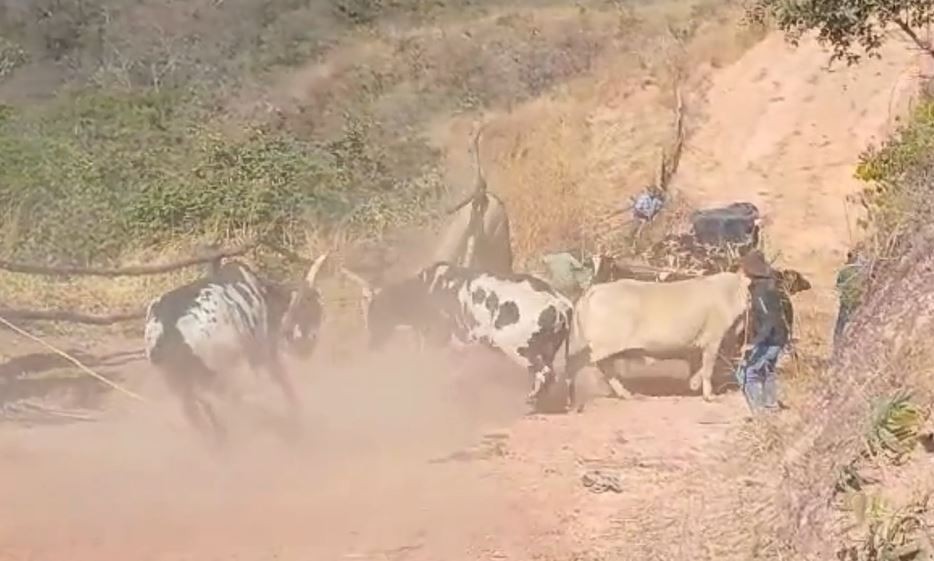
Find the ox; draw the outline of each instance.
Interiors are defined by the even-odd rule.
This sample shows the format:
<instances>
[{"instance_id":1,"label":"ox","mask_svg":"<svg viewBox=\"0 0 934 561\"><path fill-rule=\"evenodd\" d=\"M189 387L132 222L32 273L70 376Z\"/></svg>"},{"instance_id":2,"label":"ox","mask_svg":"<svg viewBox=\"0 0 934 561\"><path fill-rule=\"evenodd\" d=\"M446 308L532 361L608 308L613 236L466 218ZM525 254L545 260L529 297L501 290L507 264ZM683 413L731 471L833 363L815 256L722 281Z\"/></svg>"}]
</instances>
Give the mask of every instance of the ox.
<instances>
[{"instance_id":1,"label":"ox","mask_svg":"<svg viewBox=\"0 0 934 561\"><path fill-rule=\"evenodd\" d=\"M452 338L459 344L483 343L502 352L527 370L532 378L532 388L527 397L529 401L541 406L541 399L555 380L553 361L562 345L567 352L567 340L571 325L573 304L540 278L525 274L484 272L440 262L424 269L415 277L376 291L354 274L345 270L350 277L360 282L364 293L366 321L371 347L379 347L395 327L405 322L434 335L437 342Z\"/></svg>"},{"instance_id":2,"label":"ox","mask_svg":"<svg viewBox=\"0 0 934 561\"><path fill-rule=\"evenodd\" d=\"M505 207L501 199L488 192L480 157L480 139L482 131L482 126L475 136L473 146L476 171L475 186L472 193L463 201L449 209L447 213L453 215L448 222L433 255L431 263L446 262L459 266L497 273L512 273L513 257L511 249L510 227Z\"/></svg>"},{"instance_id":3,"label":"ox","mask_svg":"<svg viewBox=\"0 0 934 561\"><path fill-rule=\"evenodd\" d=\"M594 271L593 284L609 282L621 279L630 279L648 282L669 282L697 277L698 275L672 271L642 271L628 267L620 263L611 256L602 254L592 256L592 267ZM781 293L784 318L789 331L789 336L793 335L794 317L794 311L791 296L804 291L811 289L811 283L798 271L791 269L773 269L773 274ZM744 337L746 326L737 336Z\"/></svg>"},{"instance_id":4,"label":"ox","mask_svg":"<svg viewBox=\"0 0 934 561\"><path fill-rule=\"evenodd\" d=\"M718 351L724 337L732 326L739 327L747 309L749 278L739 272L725 272L691 279L660 283L624 279L590 286L576 303L571 335L567 373L572 407L582 410L584 405L576 403L574 385L576 372L586 365L594 363L610 383L615 378L621 388L610 387L618 397L632 397L619 380L623 374L614 370L614 359L619 356L626 358L636 354L651 357L667 358L694 350L701 350L701 363L691 376L690 387L696 391L701 384L705 401L712 398L711 378Z\"/></svg>"},{"instance_id":5,"label":"ox","mask_svg":"<svg viewBox=\"0 0 934 561\"><path fill-rule=\"evenodd\" d=\"M262 366L282 389L293 413L297 413L300 403L290 379L281 363L280 348L282 342L290 354L302 358L310 356L316 346L318 332L324 317L320 295L314 283L327 254L323 253L310 267L299 287L283 286L260 278L246 265L237 261L226 262L204 278L176 288L153 300L147 308L144 338L147 358L164 377L169 387L181 400L184 414L194 427L219 444L226 440L226 430L208 400L210 394L229 395L229 388L224 378L224 372L245 362L255 371Z\"/></svg>"}]
</instances>

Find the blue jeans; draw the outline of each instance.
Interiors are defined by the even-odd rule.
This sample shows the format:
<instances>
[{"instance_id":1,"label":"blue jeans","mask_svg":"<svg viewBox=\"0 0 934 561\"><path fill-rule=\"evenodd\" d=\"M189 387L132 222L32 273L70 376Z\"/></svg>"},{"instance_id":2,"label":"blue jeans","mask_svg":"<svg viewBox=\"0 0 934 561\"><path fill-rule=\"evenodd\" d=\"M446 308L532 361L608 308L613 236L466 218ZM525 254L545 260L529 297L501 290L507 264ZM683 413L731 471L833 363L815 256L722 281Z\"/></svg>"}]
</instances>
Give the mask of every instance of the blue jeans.
<instances>
[{"instance_id":1,"label":"blue jeans","mask_svg":"<svg viewBox=\"0 0 934 561\"><path fill-rule=\"evenodd\" d=\"M776 345L761 344L752 348L742 362L736 373L737 379L744 393L750 408L754 411L762 408L773 409L778 407L775 366L784 347Z\"/></svg>"}]
</instances>

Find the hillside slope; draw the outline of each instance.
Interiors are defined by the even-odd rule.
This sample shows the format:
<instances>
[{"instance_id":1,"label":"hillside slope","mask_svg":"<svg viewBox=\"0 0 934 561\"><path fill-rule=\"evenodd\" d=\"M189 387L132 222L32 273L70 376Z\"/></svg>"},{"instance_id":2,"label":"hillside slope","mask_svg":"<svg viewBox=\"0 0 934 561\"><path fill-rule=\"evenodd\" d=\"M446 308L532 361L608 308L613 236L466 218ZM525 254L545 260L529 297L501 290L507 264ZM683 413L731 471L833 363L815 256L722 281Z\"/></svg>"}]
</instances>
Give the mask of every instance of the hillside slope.
<instances>
[{"instance_id":1,"label":"hillside slope","mask_svg":"<svg viewBox=\"0 0 934 561\"><path fill-rule=\"evenodd\" d=\"M757 528L758 512L776 481L762 478L747 452L763 442L749 442L741 396L731 393L708 405L695 396L680 396L686 385L683 377L632 388L662 395L621 403L604 401L581 415L519 418L525 377L508 377L500 361L454 367L437 357L397 366L392 356L380 356L349 369L314 363L301 371L315 423L307 445L284 454L255 442L230 459L222 473L190 448L177 422L166 432L164 418L173 418L174 403L133 415L131 403L113 409L97 423L28 430L10 427L1 431L0 558L55 560L334 559L478 560L655 559L748 559L769 527ZM744 199L761 204L770 219L768 241L784 263L816 277L814 301L803 301L803 338L823 329L813 321L833 314L830 275L849 239L841 199L857 187L848 177L862 144L886 128L893 81L915 63L910 53L893 48L885 61L830 75L821 70L825 54L809 43L793 51L771 36L744 57L712 76L706 120L694 126L676 188L705 205ZM582 474L597 467L619 475L622 493L591 494L580 482ZM145 365L136 364L136 383L145 388L154 383Z\"/></svg>"}]
</instances>

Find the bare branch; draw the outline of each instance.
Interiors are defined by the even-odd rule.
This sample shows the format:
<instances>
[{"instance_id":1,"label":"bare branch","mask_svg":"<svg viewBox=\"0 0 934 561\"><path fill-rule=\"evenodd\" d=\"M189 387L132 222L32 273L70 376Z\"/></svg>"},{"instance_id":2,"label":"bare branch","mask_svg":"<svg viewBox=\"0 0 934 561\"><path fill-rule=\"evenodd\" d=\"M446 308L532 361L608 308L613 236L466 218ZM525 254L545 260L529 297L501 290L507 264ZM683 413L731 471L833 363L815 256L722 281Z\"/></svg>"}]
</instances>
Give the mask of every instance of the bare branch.
<instances>
[{"instance_id":1,"label":"bare branch","mask_svg":"<svg viewBox=\"0 0 934 561\"><path fill-rule=\"evenodd\" d=\"M59 321L104 326L134 320L142 319L145 315L145 309L129 312L123 312L107 315L93 315L74 312L54 310L33 310L0 308L0 317L5 317L12 320L23 321Z\"/></svg>"},{"instance_id":2,"label":"bare branch","mask_svg":"<svg viewBox=\"0 0 934 561\"><path fill-rule=\"evenodd\" d=\"M900 18L893 19L893 21L922 51L933 58L934 58L934 45L921 39L918 35L905 21Z\"/></svg>"},{"instance_id":3,"label":"bare branch","mask_svg":"<svg viewBox=\"0 0 934 561\"><path fill-rule=\"evenodd\" d=\"M118 277L123 276L141 276L165 273L191 266L219 260L228 257L243 255L257 246L259 242L251 242L234 248L223 250L162 265L146 265L107 269L100 269L84 267L52 266L18 263L0 259L0 270L18 273L51 276L69 276L73 275L84 276Z\"/></svg>"}]
</instances>

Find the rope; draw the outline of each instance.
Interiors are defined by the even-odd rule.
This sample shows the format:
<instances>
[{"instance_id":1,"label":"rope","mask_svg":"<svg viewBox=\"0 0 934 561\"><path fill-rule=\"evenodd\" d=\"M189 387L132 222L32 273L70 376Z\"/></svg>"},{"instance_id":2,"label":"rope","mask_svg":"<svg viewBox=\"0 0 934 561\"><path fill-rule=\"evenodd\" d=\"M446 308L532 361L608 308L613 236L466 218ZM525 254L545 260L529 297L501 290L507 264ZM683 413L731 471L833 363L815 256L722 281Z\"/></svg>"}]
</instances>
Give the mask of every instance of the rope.
<instances>
[{"instance_id":1,"label":"rope","mask_svg":"<svg viewBox=\"0 0 934 561\"><path fill-rule=\"evenodd\" d=\"M43 340L31 334L0 316L0 322L15 332L45 347L56 354L71 362L85 373L101 382L126 395L143 403L148 402L141 396L117 384L105 377L95 372L75 358L69 354L55 347Z\"/></svg>"}]
</instances>

